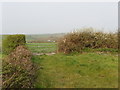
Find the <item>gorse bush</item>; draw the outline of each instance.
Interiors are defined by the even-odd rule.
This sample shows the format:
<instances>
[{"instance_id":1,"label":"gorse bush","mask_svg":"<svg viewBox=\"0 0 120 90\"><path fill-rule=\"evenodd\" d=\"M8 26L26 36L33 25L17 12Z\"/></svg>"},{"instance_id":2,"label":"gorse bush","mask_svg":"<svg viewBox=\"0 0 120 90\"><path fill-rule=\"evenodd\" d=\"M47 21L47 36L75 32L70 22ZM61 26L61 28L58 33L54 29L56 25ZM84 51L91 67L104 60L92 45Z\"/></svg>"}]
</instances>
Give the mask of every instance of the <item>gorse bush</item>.
<instances>
[{"instance_id":1,"label":"gorse bush","mask_svg":"<svg viewBox=\"0 0 120 90\"><path fill-rule=\"evenodd\" d=\"M32 53L24 46L18 46L13 52L8 55L8 57L4 58L3 62L2 71L2 87L5 88L32 88L34 87L33 83L35 79L35 67L31 60L32 56Z\"/></svg>"},{"instance_id":2,"label":"gorse bush","mask_svg":"<svg viewBox=\"0 0 120 90\"><path fill-rule=\"evenodd\" d=\"M3 38L2 43L2 49L3 53L8 54L14 50L17 46L21 45L25 45L26 41L25 39L25 35L19 34L15 35L7 35Z\"/></svg>"},{"instance_id":3,"label":"gorse bush","mask_svg":"<svg viewBox=\"0 0 120 90\"><path fill-rule=\"evenodd\" d=\"M94 29L90 28L85 28L87 29L84 29L80 31L75 31L71 33L66 34L64 37L59 40L58 45L58 52L70 53L73 52L82 52L83 49L88 48L112 48L117 49L118 47L118 36L116 32L116 34L99 32L94 32Z\"/></svg>"}]
</instances>

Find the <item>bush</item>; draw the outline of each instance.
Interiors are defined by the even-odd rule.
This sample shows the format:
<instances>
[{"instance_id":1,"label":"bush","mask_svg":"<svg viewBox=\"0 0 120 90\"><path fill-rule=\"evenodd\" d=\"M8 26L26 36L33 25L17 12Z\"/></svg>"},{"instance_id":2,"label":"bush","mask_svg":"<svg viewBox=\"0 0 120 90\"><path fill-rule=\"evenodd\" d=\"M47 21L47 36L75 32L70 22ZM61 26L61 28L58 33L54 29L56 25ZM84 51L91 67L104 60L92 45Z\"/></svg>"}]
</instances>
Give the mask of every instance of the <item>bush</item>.
<instances>
[{"instance_id":1,"label":"bush","mask_svg":"<svg viewBox=\"0 0 120 90\"><path fill-rule=\"evenodd\" d=\"M83 29L80 31L75 31L71 33L69 33L59 40L58 45L58 52L70 53L73 52L82 52L83 49L88 48L113 48L117 49L118 47L118 35L116 34L108 33L98 32L94 32L94 29L90 28L85 28L87 29Z\"/></svg>"},{"instance_id":2,"label":"bush","mask_svg":"<svg viewBox=\"0 0 120 90\"><path fill-rule=\"evenodd\" d=\"M2 49L3 53L8 54L14 50L17 46L21 45L25 45L26 41L25 39L25 35L19 34L15 35L8 35L4 37L6 38L3 38L2 43Z\"/></svg>"},{"instance_id":3,"label":"bush","mask_svg":"<svg viewBox=\"0 0 120 90\"><path fill-rule=\"evenodd\" d=\"M2 77L2 87L5 88L32 88L34 87L33 83L35 78L35 67L31 60L32 56L32 53L24 46L19 46L9 55L3 60L3 64L2 71L3 72Z\"/></svg>"}]
</instances>

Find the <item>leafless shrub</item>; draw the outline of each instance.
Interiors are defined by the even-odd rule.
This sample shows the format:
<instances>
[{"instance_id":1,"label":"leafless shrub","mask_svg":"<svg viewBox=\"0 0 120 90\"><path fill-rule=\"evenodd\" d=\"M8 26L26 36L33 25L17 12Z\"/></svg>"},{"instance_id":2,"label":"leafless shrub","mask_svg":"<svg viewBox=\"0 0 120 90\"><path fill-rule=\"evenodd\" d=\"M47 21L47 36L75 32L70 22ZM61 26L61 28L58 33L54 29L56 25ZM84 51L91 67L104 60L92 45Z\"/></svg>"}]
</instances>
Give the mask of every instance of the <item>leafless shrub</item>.
<instances>
[{"instance_id":1,"label":"leafless shrub","mask_svg":"<svg viewBox=\"0 0 120 90\"><path fill-rule=\"evenodd\" d=\"M58 45L58 52L70 53L73 52L82 52L82 49L87 48L113 48L117 49L118 47L118 36L116 32L116 34L114 33L107 33L99 32L95 32L94 29L90 28L86 28L88 29L82 29L82 31L76 31L69 33L59 40Z\"/></svg>"}]
</instances>

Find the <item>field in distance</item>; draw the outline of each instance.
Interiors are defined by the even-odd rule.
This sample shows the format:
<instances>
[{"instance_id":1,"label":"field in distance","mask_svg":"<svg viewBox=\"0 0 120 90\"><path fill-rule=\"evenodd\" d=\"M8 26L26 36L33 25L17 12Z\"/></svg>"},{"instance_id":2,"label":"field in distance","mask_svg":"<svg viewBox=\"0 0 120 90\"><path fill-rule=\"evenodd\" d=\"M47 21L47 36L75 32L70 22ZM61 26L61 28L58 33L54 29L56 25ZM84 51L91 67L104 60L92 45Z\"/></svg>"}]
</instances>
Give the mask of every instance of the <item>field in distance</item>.
<instances>
[{"instance_id":1,"label":"field in distance","mask_svg":"<svg viewBox=\"0 0 120 90\"><path fill-rule=\"evenodd\" d=\"M39 43L44 42L49 42L50 39L50 42L57 41L57 40L65 35L65 33L56 33L54 34L34 34L28 35L30 34L26 35L26 41L29 42L41 42Z\"/></svg>"},{"instance_id":2,"label":"field in distance","mask_svg":"<svg viewBox=\"0 0 120 90\"><path fill-rule=\"evenodd\" d=\"M27 46L31 52L36 53L51 53L56 52L57 48L57 43L27 43Z\"/></svg>"}]
</instances>

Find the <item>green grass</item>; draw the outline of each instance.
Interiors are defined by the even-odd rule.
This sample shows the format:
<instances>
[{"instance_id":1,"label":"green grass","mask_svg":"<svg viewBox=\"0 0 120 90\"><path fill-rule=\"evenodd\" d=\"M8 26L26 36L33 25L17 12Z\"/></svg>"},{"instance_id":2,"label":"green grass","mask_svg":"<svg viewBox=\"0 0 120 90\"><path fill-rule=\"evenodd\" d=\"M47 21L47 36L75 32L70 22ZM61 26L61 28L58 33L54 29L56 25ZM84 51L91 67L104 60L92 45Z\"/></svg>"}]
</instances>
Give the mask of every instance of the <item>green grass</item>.
<instances>
[{"instance_id":1,"label":"green grass","mask_svg":"<svg viewBox=\"0 0 120 90\"><path fill-rule=\"evenodd\" d=\"M6 55L1 53L0 54L0 59L4 58Z\"/></svg>"},{"instance_id":2,"label":"green grass","mask_svg":"<svg viewBox=\"0 0 120 90\"><path fill-rule=\"evenodd\" d=\"M31 51L34 53L46 53L55 52L57 49L57 43L27 43L27 46L30 50Z\"/></svg>"},{"instance_id":3,"label":"green grass","mask_svg":"<svg viewBox=\"0 0 120 90\"><path fill-rule=\"evenodd\" d=\"M2 58L2 54L0 52L0 60Z\"/></svg>"},{"instance_id":4,"label":"green grass","mask_svg":"<svg viewBox=\"0 0 120 90\"><path fill-rule=\"evenodd\" d=\"M33 59L34 63L36 63L41 69L38 70L37 73L38 76L36 81L35 84L37 88L117 88L118 86L118 56L114 54L115 55L109 54L99 54L92 52L88 52L90 53L77 54L69 55L59 54L48 56L45 55L41 56L34 56Z\"/></svg>"},{"instance_id":5,"label":"green grass","mask_svg":"<svg viewBox=\"0 0 120 90\"><path fill-rule=\"evenodd\" d=\"M114 53L118 53L118 49L110 48L99 48L93 49L89 48L85 48L84 50L83 48L83 52L107 52Z\"/></svg>"}]
</instances>

